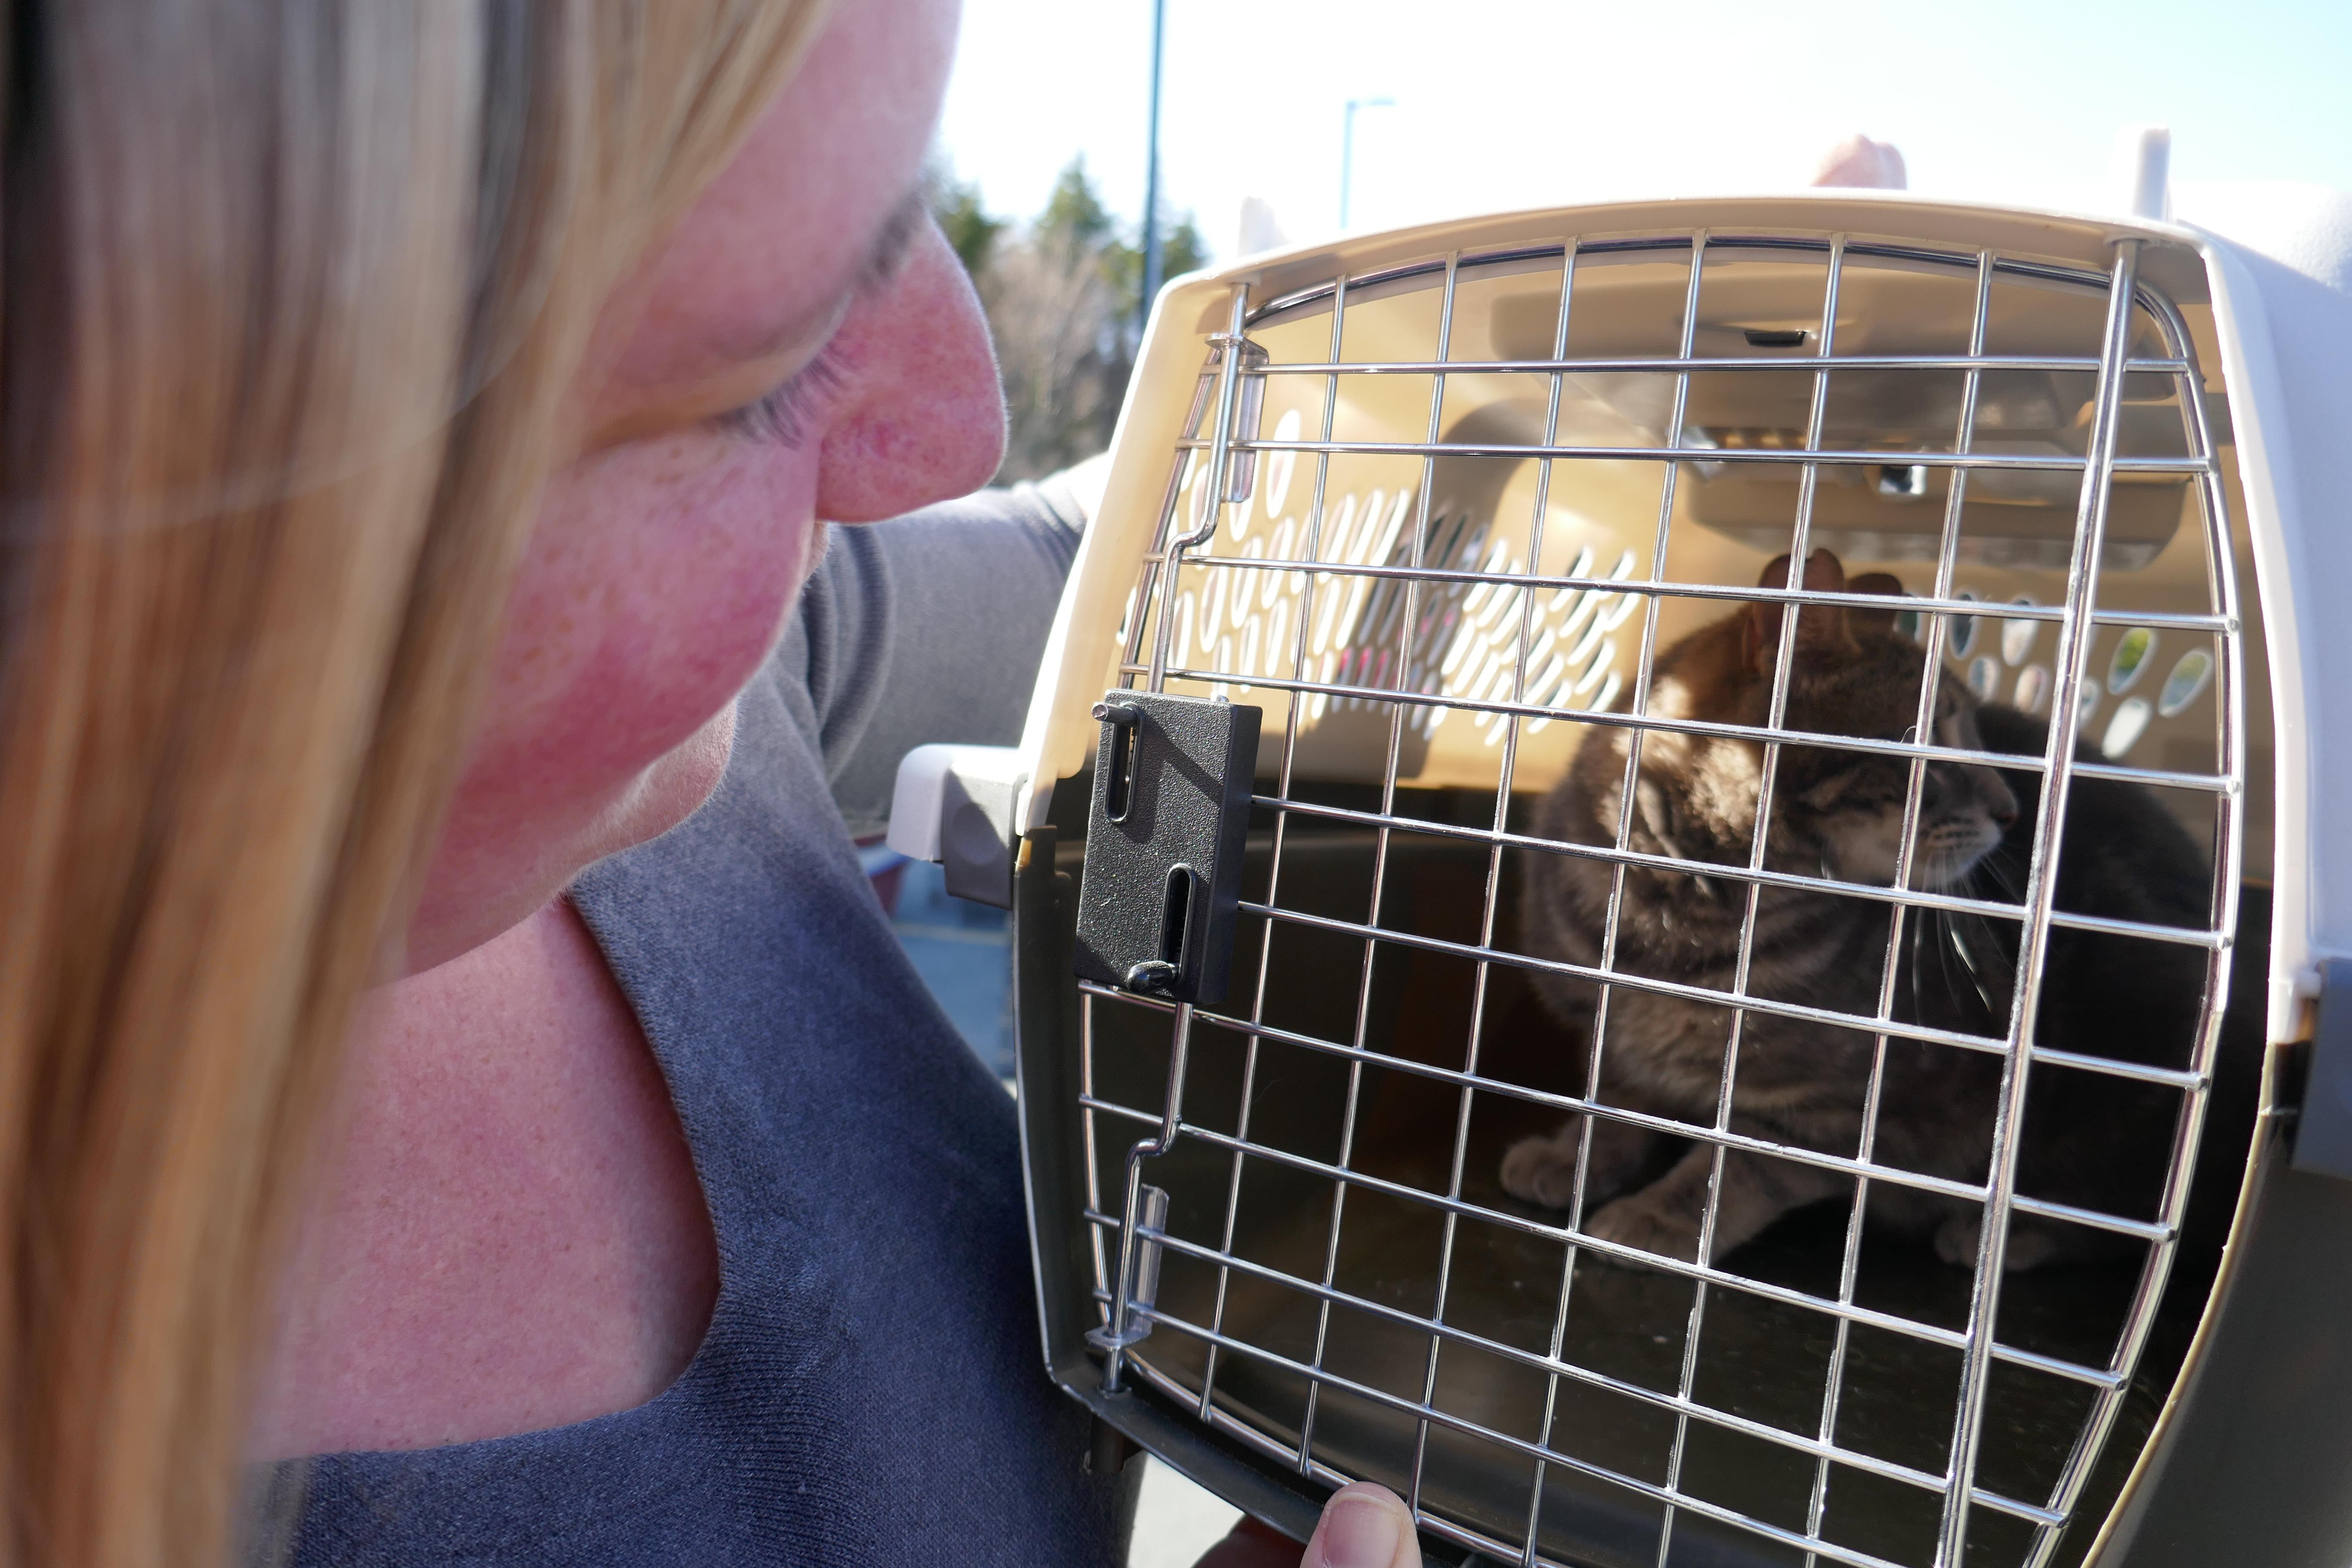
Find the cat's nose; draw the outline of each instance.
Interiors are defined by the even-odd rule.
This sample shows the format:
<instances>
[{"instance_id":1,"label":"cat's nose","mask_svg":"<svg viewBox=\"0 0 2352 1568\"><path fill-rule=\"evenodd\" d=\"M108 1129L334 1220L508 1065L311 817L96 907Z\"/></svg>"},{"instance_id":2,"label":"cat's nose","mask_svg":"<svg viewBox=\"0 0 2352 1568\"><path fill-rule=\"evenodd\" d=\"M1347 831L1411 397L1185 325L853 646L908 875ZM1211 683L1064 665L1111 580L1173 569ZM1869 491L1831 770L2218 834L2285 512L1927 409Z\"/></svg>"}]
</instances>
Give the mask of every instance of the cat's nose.
<instances>
[{"instance_id":1,"label":"cat's nose","mask_svg":"<svg viewBox=\"0 0 2352 1568\"><path fill-rule=\"evenodd\" d=\"M2013 792L1996 776L1988 774L1984 803L1988 815L2004 830L2013 826L2019 816L2019 805Z\"/></svg>"}]
</instances>

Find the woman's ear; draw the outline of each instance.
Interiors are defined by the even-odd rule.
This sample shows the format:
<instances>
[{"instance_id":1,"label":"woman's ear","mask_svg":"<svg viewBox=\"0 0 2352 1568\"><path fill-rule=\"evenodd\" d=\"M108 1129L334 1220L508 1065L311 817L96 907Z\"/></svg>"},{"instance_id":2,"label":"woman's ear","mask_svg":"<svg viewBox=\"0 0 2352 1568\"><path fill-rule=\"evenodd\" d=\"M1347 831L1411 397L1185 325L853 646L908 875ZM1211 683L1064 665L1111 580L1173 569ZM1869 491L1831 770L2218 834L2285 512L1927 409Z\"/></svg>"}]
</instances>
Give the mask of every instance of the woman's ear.
<instances>
[{"instance_id":1,"label":"woman's ear","mask_svg":"<svg viewBox=\"0 0 2352 1568\"><path fill-rule=\"evenodd\" d=\"M1749 667L1759 673L1768 673L1777 661L1786 607L1778 603L1755 603L1747 607L1742 646ZM1798 613L1797 647L1803 651L1851 651L1856 647L1846 611L1839 606L1810 605ZM1814 593L1842 593L1849 590L1841 562L1832 552L1821 548L1809 556L1799 585L1801 591ZM1781 588L1789 584L1790 557L1785 553L1768 563L1759 578L1759 587Z\"/></svg>"}]
</instances>

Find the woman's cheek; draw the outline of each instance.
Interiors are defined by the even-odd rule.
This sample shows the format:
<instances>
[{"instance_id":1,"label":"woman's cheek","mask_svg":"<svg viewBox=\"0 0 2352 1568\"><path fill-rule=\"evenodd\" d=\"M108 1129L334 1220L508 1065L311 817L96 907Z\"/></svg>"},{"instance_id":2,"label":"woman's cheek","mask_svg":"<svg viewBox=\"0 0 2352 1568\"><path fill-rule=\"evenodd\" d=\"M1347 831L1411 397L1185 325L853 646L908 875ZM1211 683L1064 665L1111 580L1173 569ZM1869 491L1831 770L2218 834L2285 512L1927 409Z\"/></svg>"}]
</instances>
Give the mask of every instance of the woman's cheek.
<instances>
[{"instance_id":1,"label":"woman's cheek","mask_svg":"<svg viewBox=\"0 0 2352 1568\"><path fill-rule=\"evenodd\" d=\"M593 796L625 788L646 768L700 731L750 679L773 645L821 542L813 515L815 462L790 449L698 433L667 441L635 443L574 466L554 479L520 580L497 671L479 761L541 798Z\"/></svg>"}]
</instances>

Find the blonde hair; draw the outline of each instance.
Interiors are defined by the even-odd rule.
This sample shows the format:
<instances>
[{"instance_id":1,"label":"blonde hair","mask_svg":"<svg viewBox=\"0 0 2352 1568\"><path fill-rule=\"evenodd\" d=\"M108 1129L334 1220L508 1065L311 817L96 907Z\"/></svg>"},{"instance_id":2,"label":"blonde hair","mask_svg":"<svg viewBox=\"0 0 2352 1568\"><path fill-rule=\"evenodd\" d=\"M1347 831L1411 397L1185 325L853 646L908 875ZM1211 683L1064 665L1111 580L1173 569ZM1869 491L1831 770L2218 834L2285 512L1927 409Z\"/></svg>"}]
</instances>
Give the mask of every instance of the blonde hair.
<instances>
[{"instance_id":1,"label":"blonde hair","mask_svg":"<svg viewBox=\"0 0 2352 1568\"><path fill-rule=\"evenodd\" d=\"M55 0L10 7L0 303L0 1567L216 1563L229 1549L237 1448L273 1262L355 994L397 931L456 771L467 721L539 487L567 437L564 400L597 310L619 276L715 173L813 38L824 0Z\"/></svg>"}]
</instances>

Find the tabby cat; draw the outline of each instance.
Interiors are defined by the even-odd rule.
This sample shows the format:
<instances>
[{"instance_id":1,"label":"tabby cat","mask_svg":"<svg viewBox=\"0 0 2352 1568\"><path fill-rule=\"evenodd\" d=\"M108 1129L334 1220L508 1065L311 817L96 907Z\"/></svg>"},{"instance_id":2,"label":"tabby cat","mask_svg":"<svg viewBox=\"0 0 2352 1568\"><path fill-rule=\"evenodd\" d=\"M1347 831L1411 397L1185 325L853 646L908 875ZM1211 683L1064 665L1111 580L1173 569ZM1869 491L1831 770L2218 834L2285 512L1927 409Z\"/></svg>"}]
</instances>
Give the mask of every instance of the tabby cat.
<instances>
[{"instance_id":1,"label":"tabby cat","mask_svg":"<svg viewBox=\"0 0 2352 1568\"><path fill-rule=\"evenodd\" d=\"M1888 1038L1874 1118L1869 1104L1877 1037L1870 1032L1751 1010L1739 1020L1727 1128L1739 1136L1979 1185L1987 1180L2002 1058L1987 1051ZM1996 1039L2010 1026L2019 923L1966 911L1911 910L1893 952L1890 904L1769 884L1759 890L1744 989L1751 997L1874 1017L1892 963L1895 1018ZM2151 1215L2180 1110L2178 1090L2040 1064L2030 1078L2019 1192L2133 1218ZM2036 1043L2124 1059L2184 1066L2206 972L2198 949L2057 928L2050 935ZM2062 910L2200 929L2211 919L2209 859L2147 791L2113 780L2073 782L2055 901ZM1767 869L1888 888L1895 879L1909 765L1905 759L1785 743L1772 781ZM1896 740L1914 731L1925 651L1896 631L1887 612L1808 606L1798 614L1782 730ZM1628 823L1630 849L1689 862L1746 868L1764 780L1764 748L1748 740L1648 731ZM1705 1129L1715 1127L1735 1015L1718 1005L1619 985L1609 993L1598 1102ZM1938 761L1925 768L1909 885L2005 904L2022 898L2041 775ZM1750 882L1693 872L1627 868L1612 963L1617 972L1721 993L1737 990ZM1712 1146L1698 1141L1645 1185L1622 1191L1673 1152L1657 1131L1597 1116L1586 1158L1586 1233L1686 1261L1696 1257L1713 1166ZM1646 711L1661 719L1766 725L1784 616L1779 605L1753 605L1685 638L1659 656ZM1601 965L1612 866L1574 854L1530 853L1521 921L1534 956ZM1720 1258L1794 1208L1853 1193L1848 1173L1758 1151L1726 1152L1711 1254ZM1595 730L1538 815L1538 834L1568 844L1614 847L1632 730ZM1882 1178L1869 1188L1872 1221L1927 1235L1948 1262L1975 1263L1981 1205ZM1978 703L1948 672L1937 673L1933 742L1949 748L2040 755L2047 731L2023 713ZM1551 1135L1523 1140L1506 1152L1500 1179L1514 1197L1559 1208L1572 1201L1582 1117ZM2117 1245L2109 1233L2021 1216L2012 1219L2005 1261L2014 1270ZM1584 1041L1592 1038L1599 988L1566 975L1537 972L1547 1005ZM1805 563L1804 589L1899 595L1901 585L1883 574L1846 580L1836 557L1821 550ZM1765 569L1764 587L1789 581L1785 556Z\"/></svg>"}]
</instances>

